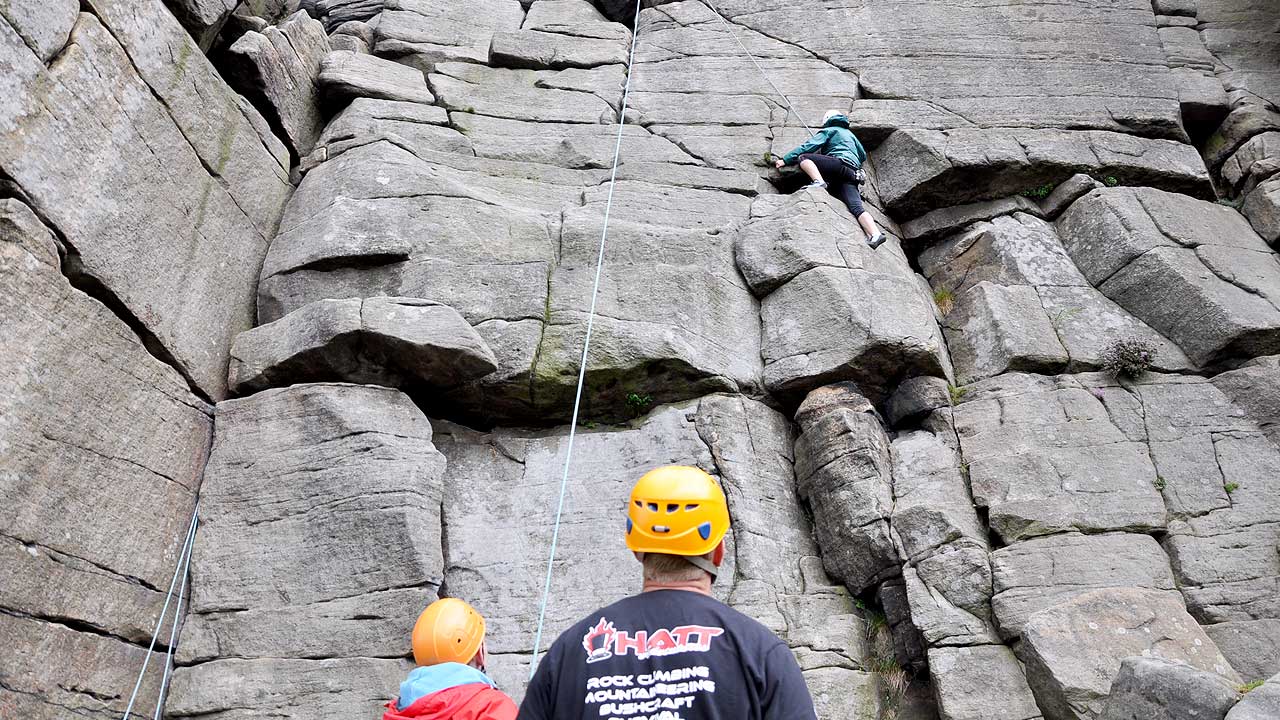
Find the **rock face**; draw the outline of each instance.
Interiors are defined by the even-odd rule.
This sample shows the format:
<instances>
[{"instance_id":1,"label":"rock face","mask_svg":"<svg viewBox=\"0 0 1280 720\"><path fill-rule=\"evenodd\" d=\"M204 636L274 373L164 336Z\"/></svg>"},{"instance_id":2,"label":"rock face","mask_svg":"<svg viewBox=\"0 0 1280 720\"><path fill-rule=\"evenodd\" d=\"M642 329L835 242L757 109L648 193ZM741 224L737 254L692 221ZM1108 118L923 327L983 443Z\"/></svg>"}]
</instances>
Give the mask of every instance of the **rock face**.
<instances>
[{"instance_id":1,"label":"rock face","mask_svg":"<svg viewBox=\"0 0 1280 720\"><path fill-rule=\"evenodd\" d=\"M424 386L441 391L490 373L498 368L492 352L478 334L450 307L408 297L317 301L286 317L242 334L232 348L230 387L237 391L250 391L307 380L338 380L393 386Z\"/></svg>"},{"instance_id":2,"label":"rock face","mask_svg":"<svg viewBox=\"0 0 1280 720\"><path fill-rule=\"evenodd\" d=\"M1096 590L1033 615L1023 631L1020 652L1026 662L1028 679L1047 718L1099 718L1117 672L1121 670L1123 658L1140 655L1181 662L1205 673L1220 675L1238 684L1238 676L1183 607L1180 599L1161 593L1135 589Z\"/></svg>"},{"instance_id":3,"label":"rock face","mask_svg":"<svg viewBox=\"0 0 1280 720\"><path fill-rule=\"evenodd\" d=\"M253 325L255 277L292 188L287 182L287 157L258 114L230 90L160 1L95 0L60 37L61 60L47 67L6 21L0 24L0 56L8 69L0 122L5 138L0 154L0 171L14 182L63 239L70 254L70 271L102 287L133 323L142 327L201 392L215 400L225 394L226 353L235 334Z\"/></svg>"},{"instance_id":4,"label":"rock face","mask_svg":"<svg viewBox=\"0 0 1280 720\"><path fill-rule=\"evenodd\" d=\"M1066 248L1089 281L1111 299L1177 343L1192 360L1202 365L1219 361L1224 357L1249 357L1274 353L1280 326L1280 261L1241 216L1227 208L1152 189L1099 189L1074 204L1058 222Z\"/></svg>"},{"instance_id":5,"label":"rock face","mask_svg":"<svg viewBox=\"0 0 1280 720\"><path fill-rule=\"evenodd\" d=\"M816 535L819 545L827 549L823 557L828 572L859 594L899 571L897 554L889 534L888 516L892 508L892 464L888 439L870 404L851 384L818 389L809 395L798 414L801 435L796 440L797 479L800 493L813 509L817 520Z\"/></svg>"},{"instance_id":6,"label":"rock face","mask_svg":"<svg viewBox=\"0 0 1280 720\"><path fill-rule=\"evenodd\" d=\"M735 524L716 596L777 632L796 654L822 720L1001 720L1274 719L1280 640L1280 87L1274 3L1227 0L965 3L691 0L605 0L0 0L0 498L0 634L14 649L0 660L0 717L121 717L199 498L200 523L166 712L173 718L374 717L406 675L411 622L437 595L464 597L488 616L489 670L518 699L527 678L572 417L578 421L542 649L570 622L638 587L638 567L619 541L627 488L652 466L684 462L709 470L727 491ZM861 197L890 241L873 251L834 187L800 189L804 176L773 161L804 141L828 109L845 113L869 154ZM1118 378L1108 370L1121 340L1148 346L1148 369ZM166 666L152 658L135 713L151 712Z\"/></svg>"},{"instance_id":7,"label":"rock face","mask_svg":"<svg viewBox=\"0 0 1280 720\"><path fill-rule=\"evenodd\" d=\"M357 715L367 703L392 696L404 670L402 661L415 615L435 598L444 574L440 512L444 459L433 447L431 423L400 392L367 386L316 384L269 391L219 404L214 448L205 473L198 547L193 556L191 611L183 630L181 663L168 711L175 718L234 709L227 718L262 712L297 718L315 711L305 702L318 682L330 689L320 713ZM239 678L255 675L255 687L245 690Z\"/></svg>"},{"instance_id":8,"label":"rock face","mask_svg":"<svg viewBox=\"0 0 1280 720\"><path fill-rule=\"evenodd\" d=\"M1118 675L1112 684L1108 700L1101 715L1101 720L1135 720L1139 718L1161 717L1173 720L1199 720L1223 718L1240 697L1236 688L1220 676L1196 670L1190 666L1157 658L1131 657L1123 661Z\"/></svg>"},{"instance_id":9,"label":"rock face","mask_svg":"<svg viewBox=\"0 0 1280 720\"><path fill-rule=\"evenodd\" d=\"M1064 370L1098 369L1109 344L1120 339L1139 339L1154 347L1154 368L1183 371L1191 364L1181 349L1093 287L1069 255L1053 226L1029 213L1019 212L984 222L976 222L921 254L921 266L935 291L948 297L952 306L942 323L956 366L957 379L966 383L1014 370L1052 373Z\"/></svg>"},{"instance_id":10,"label":"rock face","mask_svg":"<svg viewBox=\"0 0 1280 720\"><path fill-rule=\"evenodd\" d=\"M782 202L773 197L760 198L752 207L753 218L744 225L736 246L737 265L759 301L764 334L762 350L766 388L782 397L793 396L834 380L853 380L872 392L903 376L949 373L949 363L935 319L935 309L902 256L891 251L874 251L858 240L849 241L860 234L855 222L824 193L821 197L806 196ZM800 310L822 308L822 313Z\"/></svg>"},{"instance_id":11,"label":"rock face","mask_svg":"<svg viewBox=\"0 0 1280 720\"><path fill-rule=\"evenodd\" d=\"M164 600L164 592L180 553L199 485L212 427L212 408L192 394L179 372L150 356L137 334L99 302L76 289L65 279L55 237L26 205L12 199L0 201L0 311L6 335L0 368L0 490L7 499L0 511L0 616L4 621L4 638L29 652L6 652L0 670L6 681L0 692L0 707L32 717L54 717L69 711L103 718L123 713L127 700L117 690L131 685ZM158 677L140 698L154 703ZM101 696L77 693L73 688L87 688ZM85 518L113 518L112 522L86 522ZM86 397L97 399L88 411L83 404Z\"/></svg>"},{"instance_id":12,"label":"rock face","mask_svg":"<svg viewBox=\"0 0 1280 720\"><path fill-rule=\"evenodd\" d=\"M256 105L267 111L268 118L280 131L295 157L305 156L310 152L322 129L317 80L321 62L329 50L329 42L321 24L300 11L278 27L269 26L261 33L249 31L228 49L245 94L256 101Z\"/></svg>"}]
</instances>

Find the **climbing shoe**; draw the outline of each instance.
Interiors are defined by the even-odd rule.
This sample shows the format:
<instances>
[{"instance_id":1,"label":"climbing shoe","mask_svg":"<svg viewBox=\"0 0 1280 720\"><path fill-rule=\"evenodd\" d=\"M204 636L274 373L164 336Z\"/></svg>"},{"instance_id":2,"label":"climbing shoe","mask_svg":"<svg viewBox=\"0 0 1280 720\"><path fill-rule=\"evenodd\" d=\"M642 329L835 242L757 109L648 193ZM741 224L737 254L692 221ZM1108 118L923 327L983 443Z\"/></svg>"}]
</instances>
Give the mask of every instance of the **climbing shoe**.
<instances>
[{"instance_id":1,"label":"climbing shoe","mask_svg":"<svg viewBox=\"0 0 1280 720\"><path fill-rule=\"evenodd\" d=\"M886 241L887 237L883 232L879 232L873 237L867 240L868 244L873 250L877 248Z\"/></svg>"},{"instance_id":2,"label":"climbing shoe","mask_svg":"<svg viewBox=\"0 0 1280 720\"><path fill-rule=\"evenodd\" d=\"M804 189L824 189L828 187L828 183L824 181L814 181L807 185Z\"/></svg>"}]
</instances>

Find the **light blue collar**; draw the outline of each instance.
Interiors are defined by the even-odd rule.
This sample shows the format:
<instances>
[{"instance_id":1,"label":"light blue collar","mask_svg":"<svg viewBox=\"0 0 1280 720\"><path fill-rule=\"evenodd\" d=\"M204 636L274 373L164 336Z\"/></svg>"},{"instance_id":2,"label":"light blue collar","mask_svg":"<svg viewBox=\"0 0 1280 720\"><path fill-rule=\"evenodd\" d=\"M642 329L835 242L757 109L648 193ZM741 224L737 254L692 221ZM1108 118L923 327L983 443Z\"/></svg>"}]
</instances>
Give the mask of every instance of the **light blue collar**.
<instances>
[{"instance_id":1,"label":"light blue collar","mask_svg":"<svg viewBox=\"0 0 1280 720\"><path fill-rule=\"evenodd\" d=\"M471 666L453 662L421 667L413 670L401 685L396 709L402 711L423 697L444 690L465 684L484 683L492 687L497 686L486 674Z\"/></svg>"}]
</instances>

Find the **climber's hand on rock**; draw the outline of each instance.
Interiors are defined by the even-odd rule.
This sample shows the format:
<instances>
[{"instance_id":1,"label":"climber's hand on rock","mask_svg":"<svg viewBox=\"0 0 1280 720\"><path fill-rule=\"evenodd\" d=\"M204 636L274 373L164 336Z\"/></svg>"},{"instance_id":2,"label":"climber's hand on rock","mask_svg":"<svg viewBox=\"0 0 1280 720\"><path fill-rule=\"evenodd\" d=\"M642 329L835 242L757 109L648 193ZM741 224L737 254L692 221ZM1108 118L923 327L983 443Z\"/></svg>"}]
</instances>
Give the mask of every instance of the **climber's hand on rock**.
<instances>
[{"instance_id":1,"label":"climber's hand on rock","mask_svg":"<svg viewBox=\"0 0 1280 720\"><path fill-rule=\"evenodd\" d=\"M780 169L784 167L784 161L780 159L776 159L774 164L777 169Z\"/></svg>"}]
</instances>

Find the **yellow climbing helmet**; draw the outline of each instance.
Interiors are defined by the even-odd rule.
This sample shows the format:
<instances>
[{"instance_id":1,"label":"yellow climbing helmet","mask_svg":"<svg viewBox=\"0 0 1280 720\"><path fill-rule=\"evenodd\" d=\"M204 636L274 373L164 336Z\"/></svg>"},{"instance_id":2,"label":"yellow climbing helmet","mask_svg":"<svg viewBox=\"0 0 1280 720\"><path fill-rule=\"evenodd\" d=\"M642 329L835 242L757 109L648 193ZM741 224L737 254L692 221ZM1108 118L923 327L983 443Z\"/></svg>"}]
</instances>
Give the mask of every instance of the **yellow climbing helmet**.
<instances>
[{"instance_id":1,"label":"yellow climbing helmet","mask_svg":"<svg viewBox=\"0 0 1280 720\"><path fill-rule=\"evenodd\" d=\"M434 602L423 611L416 622L412 632L412 645L415 662L420 666L428 666L448 662L469 663L479 650L485 634L485 620L475 609L463 600L455 598L443 598Z\"/></svg>"},{"instance_id":2,"label":"yellow climbing helmet","mask_svg":"<svg viewBox=\"0 0 1280 720\"><path fill-rule=\"evenodd\" d=\"M695 467L683 466L666 466L652 470L640 478L632 490L628 507L626 544L631 551L644 553L649 552L693 557L707 554L717 547L729 529L730 520L725 494L716 482L705 472Z\"/></svg>"}]
</instances>

